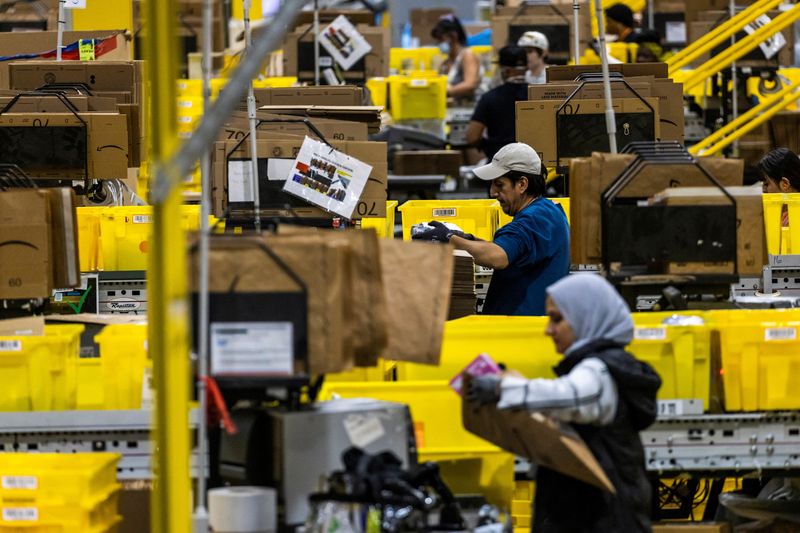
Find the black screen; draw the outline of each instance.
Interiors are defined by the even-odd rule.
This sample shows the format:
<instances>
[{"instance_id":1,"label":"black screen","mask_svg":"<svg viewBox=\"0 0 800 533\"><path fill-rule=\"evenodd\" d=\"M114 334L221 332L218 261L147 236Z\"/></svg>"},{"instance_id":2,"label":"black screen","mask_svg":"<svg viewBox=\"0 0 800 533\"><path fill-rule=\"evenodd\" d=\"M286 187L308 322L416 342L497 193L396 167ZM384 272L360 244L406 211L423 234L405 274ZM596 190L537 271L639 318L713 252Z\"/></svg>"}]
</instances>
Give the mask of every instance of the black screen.
<instances>
[{"instance_id":1,"label":"black screen","mask_svg":"<svg viewBox=\"0 0 800 533\"><path fill-rule=\"evenodd\" d=\"M0 163L15 164L34 178L39 172L69 171L80 170L83 174L87 164L87 151L86 128L82 126L50 127L26 127L10 126L0 128Z\"/></svg>"},{"instance_id":2,"label":"black screen","mask_svg":"<svg viewBox=\"0 0 800 533\"><path fill-rule=\"evenodd\" d=\"M560 159L574 157L590 156L593 151L608 152L610 148L605 118L605 114L558 114L557 118L558 130L558 155ZM653 113L616 113L617 143L620 150L632 142L655 140Z\"/></svg>"},{"instance_id":3,"label":"black screen","mask_svg":"<svg viewBox=\"0 0 800 533\"><path fill-rule=\"evenodd\" d=\"M313 41L309 42L302 41L298 43L298 72L305 72L309 71L313 72L315 67L314 60L314 45ZM357 73L365 71L365 61L366 55L355 63L347 72L352 72ZM328 58L333 64L336 60L331 57L323 47L320 47L319 59ZM321 69L326 68L321 65Z\"/></svg>"}]
</instances>

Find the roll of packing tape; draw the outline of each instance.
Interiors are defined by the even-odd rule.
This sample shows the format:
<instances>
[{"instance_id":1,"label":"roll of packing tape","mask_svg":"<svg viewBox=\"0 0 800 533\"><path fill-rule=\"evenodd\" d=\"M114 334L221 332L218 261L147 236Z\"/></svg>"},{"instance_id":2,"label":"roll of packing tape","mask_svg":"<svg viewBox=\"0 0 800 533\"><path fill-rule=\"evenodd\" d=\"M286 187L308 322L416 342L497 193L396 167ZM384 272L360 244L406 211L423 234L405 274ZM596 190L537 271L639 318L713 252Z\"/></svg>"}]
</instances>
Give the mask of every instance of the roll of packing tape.
<instances>
[{"instance_id":1,"label":"roll of packing tape","mask_svg":"<svg viewBox=\"0 0 800 533\"><path fill-rule=\"evenodd\" d=\"M270 488L242 486L240 487L228 487L212 489L208 493L209 523L214 533L274 533L277 529L276 491Z\"/></svg>"}]
</instances>

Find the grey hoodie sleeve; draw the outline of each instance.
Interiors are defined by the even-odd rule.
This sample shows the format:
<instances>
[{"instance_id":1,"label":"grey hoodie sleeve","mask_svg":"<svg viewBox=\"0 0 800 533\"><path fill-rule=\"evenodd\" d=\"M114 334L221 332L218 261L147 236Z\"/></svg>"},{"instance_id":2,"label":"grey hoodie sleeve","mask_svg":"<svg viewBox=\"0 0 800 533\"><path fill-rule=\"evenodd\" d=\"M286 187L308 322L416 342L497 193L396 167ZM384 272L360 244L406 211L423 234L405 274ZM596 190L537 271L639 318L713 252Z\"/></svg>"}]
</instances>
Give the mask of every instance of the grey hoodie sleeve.
<instances>
[{"instance_id":1,"label":"grey hoodie sleeve","mask_svg":"<svg viewBox=\"0 0 800 533\"><path fill-rule=\"evenodd\" d=\"M618 400L617 387L604 362L596 358L589 358L576 365L569 374L556 379L538 379L528 380L516 377L504 377L501 383L501 397L497 408L504 409L525 408L529 410L540 412L566 422L573 422L585 424L606 425L612 422L616 413Z\"/></svg>"}]
</instances>

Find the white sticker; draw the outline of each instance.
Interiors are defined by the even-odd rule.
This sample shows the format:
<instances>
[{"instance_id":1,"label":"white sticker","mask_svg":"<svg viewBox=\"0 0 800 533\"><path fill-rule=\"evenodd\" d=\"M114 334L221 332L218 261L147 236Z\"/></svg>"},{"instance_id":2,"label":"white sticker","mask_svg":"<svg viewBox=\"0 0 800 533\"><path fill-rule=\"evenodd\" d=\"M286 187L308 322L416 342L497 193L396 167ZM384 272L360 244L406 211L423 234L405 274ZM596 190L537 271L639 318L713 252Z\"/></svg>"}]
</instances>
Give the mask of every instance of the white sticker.
<instances>
[{"instance_id":1,"label":"white sticker","mask_svg":"<svg viewBox=\"0 0 800 533\"><path fill-rule=\"evenodd\" d=\"M34 490L38 488L38 478L35 476L2 476L2 489L13 489Z\"/></svg>"},{"instance_id":2,"label":"white sticker","mask_svg":"<svg viewBox=\"0 0 800 533\"><path fill-rule=\"evenodd\" d=\"M53 298L55 302L59 302L63 301L63 293L59 292L58 292L54 294Z\"/></svg>"},{"instance_id":3,"label":"white sticker","mask_svg":"<svg viewBox=\"0 0 800 533\"><path fill-rule=\"evenodd\" d=\"M285 181L291 173L294 163L294 159L274 158L269 158L267 161L267 179L271 181Z\"/></svg>"},{"instance_id":4,"label":"white sticker","mask_svg":"<svg viewBox=\"0 0 800 533\"><path fill-rule=\"evenodd\" d=\"M785 327L781 328L765 328L765 341L772 341L795 340L797 339L797 329L794 327Z\"/></svg>"},{"instance_id":5,"label":"white sticker","mask_svg":"<svg viewBox=\"0 0 800 533\"><path fill-rule=\"evenodd\" d=\"M0 343L0 352L17 352L22 350L22 342L19 340L2 340Z\"/></svg>"},{"instance_id":6,"label":"white sticker","mask_svg":"<svg viewBox=\"0 0 800 533\"><path fill-rule=\"evenodd\" d=\"M428 85L428 80L423 78L415 78L410 80L410 86L413 87L427 87Z\"/></svg>"},{"instance_id":7,"label":"white sticker","mask_svg":"<svg viewBox=\"0 0 800 533\"><path fill-rule=\"evenodd\" d=\"M457 217L457 208L440 208L438 209L432 209L432 218L443 217Z\"/></svg>"},{"instance_id":8,"label":"white sticker","mask_svg":"<svg viewBox=\"0 0 800 533\"><path fill-rule=\"evenodd\" d=\"M234 323L213 323L211 327L211 363L212 373L219 375L290 375L293 371L294 354L293 349L293 327L291 322L238 322Z\"/></svg>"},{"instance_id":9,"label":"white sticker","mask_svg":"<svg viewBox=\"0 0 800 533\"><path fill-rule=\"evenodd\" d=\"M150 215L134 215L133 218L133 223L136 224L143 224L147 223L148 224L152 222L152 216Z\"/></svg>"},{"instance_id":10,"label":"white sticker","mask_svg":"<svg viewBox=\"0 0 800 533\"><path fill-rule=\"evenodd\" d=\"M152 367L145 367L143 373L141 405L140 410L154 410L154 400L152 382Z\"/></svg>"},{"instance_id":11,"label":"white sticker","mask_svg":"<svg viewBox=\"0 0 800 533\"><path fill-rule=\"evenodd\" d=\"M378 416L366 414L362 415L354 414L346 417L343 423L350 442L355 446L360 448L364 448L376 441L385 435L385 430Z\"/></svg>"},{"instance_id":12,"label":"white sticker","mask_svg":"<svg viewBox=\"0 0 800 533\"><path fill-rule=\"evenodd\" d=\"M67 9L87 9L87 0L66 0L64 6Z\"/></svg>"},{"instance_id":13,"label":"white sticker","mask_svg":"<svg viewBox=\"0 0 800 533\"><path fill-rule=\"evenodd\" d=\"M34 507L15 507L13 508L3 508L2 514L3 520L7 522L16 521L38 521L39 518L38 513L38 509Z\"/></svg>"},{"instance_id":14,"label":"white sticker","mask_svg":"<svg viewBox=\"0 0 800 533\"><path fill-rule=\"evenodd\" d=\"M229 202L252 202L253 198L251 185L252 179L252 165L250 159L246 160L228 160L228 194Z\"/></svg>"},{"instance_id":15,"label":"white sticker","mask_svg":"<svg viewBox=\"0 0 800 533\"><path fill-rule=\"evenodd\" d=\"M662 340L666 339L666 328L660 327L653 327L651 328L635 328L634 335L635 340Z\"/></svg>"},{"instance_id":16,"label":"white sticker","mask_svg":"<svg viewBox=\"0 0 800 533\"><path fill-rule=\"evenodd\" d=\"M686 24L682 21L668 21L666 24L666 43L685 43L687 39L686 32Z\"/></svg>"},{"instance_id":17,"label":"white sticker","mask_svg":"<svg viewBox=\"0 0 800 533\"><path fill-rule=\"evenodd\" d=\"M658 412L658 416L660 417L679 416L683 415L683 402L680 400L657 400Z\"/></svg>"},{"instance_id":18,"label":"white sticker","mask_svg":"<svg viewBox=\"0 0 800 533\"><path fill-rule=\"evenodd\" d=\"M759 46L767 60L771 59L780 52L780 50L786 46L786 40L781 32L777 32L759 44ZM752 22L744 27L745 32L751 35L761 27L771 23L773 21L766 15L761 15Z\"/></svg>"}]
</instances>

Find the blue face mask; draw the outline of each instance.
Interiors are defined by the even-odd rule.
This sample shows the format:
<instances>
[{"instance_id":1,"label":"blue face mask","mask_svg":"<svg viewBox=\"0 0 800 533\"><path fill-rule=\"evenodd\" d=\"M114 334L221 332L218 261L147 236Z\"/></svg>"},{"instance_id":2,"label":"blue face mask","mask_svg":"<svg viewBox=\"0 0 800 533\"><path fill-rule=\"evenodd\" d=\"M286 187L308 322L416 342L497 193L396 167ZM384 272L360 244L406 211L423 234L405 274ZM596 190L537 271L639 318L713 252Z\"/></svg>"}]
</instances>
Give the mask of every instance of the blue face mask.
<instances>
[{"instance_id":1,"label":"blue face mask","mask_svg":"<svg viewBox=\"0 0 800 533\"><path fill-rule=\"evenodd\" d=\"M446 41L442 41L444 42L440 42L438 46L440 50L443 54L448 55L450 54L450 43Z\"/></svg>"}]
</instances>

